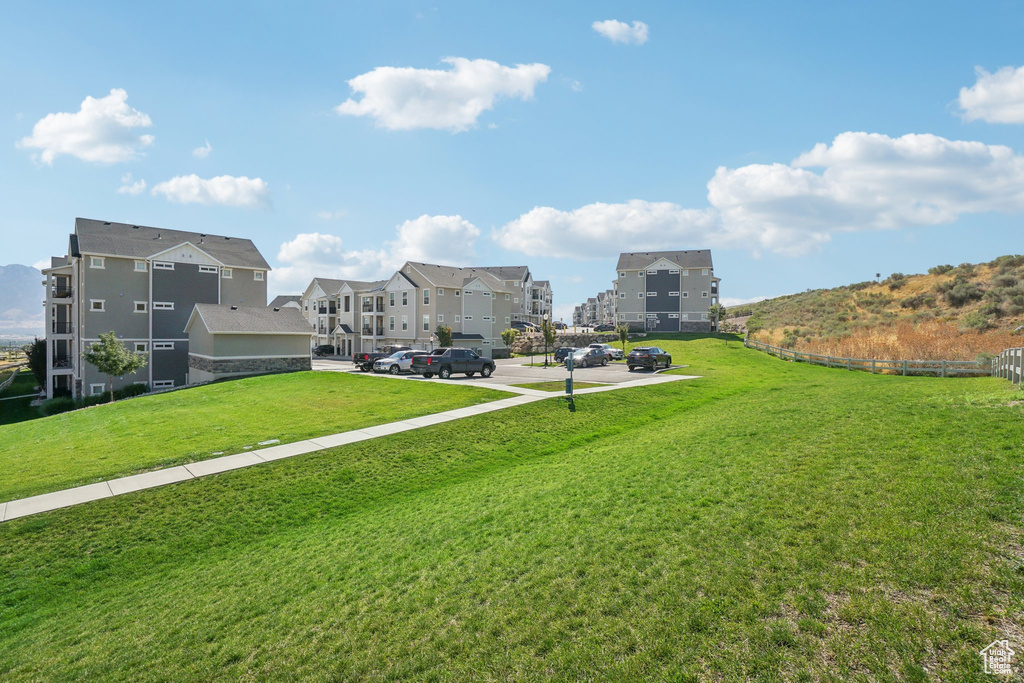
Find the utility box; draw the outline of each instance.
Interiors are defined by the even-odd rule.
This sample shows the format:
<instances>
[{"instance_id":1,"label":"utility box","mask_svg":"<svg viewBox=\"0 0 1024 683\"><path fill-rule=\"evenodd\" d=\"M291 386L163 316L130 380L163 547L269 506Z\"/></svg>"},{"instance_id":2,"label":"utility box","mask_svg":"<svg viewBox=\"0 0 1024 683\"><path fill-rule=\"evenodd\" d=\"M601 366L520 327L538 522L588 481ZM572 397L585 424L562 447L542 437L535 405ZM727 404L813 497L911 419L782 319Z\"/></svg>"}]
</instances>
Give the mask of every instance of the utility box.
<instances>
[{"instance_id":1,"label":"utility box","mask_svg":"<svg viewBox=\"0 0 1024 683\"><path fill-rule=\"evenodd\" d=\"M565 379L565 393L571 396L573 393L573 380L571 377Z\"/></svg>"}]
</instances>

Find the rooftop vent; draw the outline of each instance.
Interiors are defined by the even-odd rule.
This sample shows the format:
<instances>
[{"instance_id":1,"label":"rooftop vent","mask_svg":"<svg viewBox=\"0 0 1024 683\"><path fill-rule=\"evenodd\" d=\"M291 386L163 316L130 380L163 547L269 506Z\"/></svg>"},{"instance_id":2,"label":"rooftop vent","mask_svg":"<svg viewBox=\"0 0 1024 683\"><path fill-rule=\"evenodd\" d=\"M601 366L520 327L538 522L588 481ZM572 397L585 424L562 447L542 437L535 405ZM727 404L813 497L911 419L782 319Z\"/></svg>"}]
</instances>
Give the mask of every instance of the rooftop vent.
<instances>
[{"instance_id":1,"label":"rooftop vent","mask_svg":"<svg viewBox=\"0 0 1024 683\"><path fill-rule=\"evenodd\" d=\"M230 310L234 311L238 310L238 307L233 305L230 308Z\"/></svg>"},{"instance_id":2,"label":"rooftop vent","mask_svg":"<svg viewBox=\"0 0 1024 683\"><path fill-rule=\"evenodd\" d=\"M109 222L105 222L102 224L107 225L111 225L111 223Z\"/></svg>"},{"instance_id":3,"label":"rooftop vent","mask_svg":"<svg viewBox=\"0 0 1024 683\"><path fill-rule=\"evenodd\" d=\"M273 310L275 312L279 312L281 309L278 307L274 307Z\"/></svg>"}]
</instances>

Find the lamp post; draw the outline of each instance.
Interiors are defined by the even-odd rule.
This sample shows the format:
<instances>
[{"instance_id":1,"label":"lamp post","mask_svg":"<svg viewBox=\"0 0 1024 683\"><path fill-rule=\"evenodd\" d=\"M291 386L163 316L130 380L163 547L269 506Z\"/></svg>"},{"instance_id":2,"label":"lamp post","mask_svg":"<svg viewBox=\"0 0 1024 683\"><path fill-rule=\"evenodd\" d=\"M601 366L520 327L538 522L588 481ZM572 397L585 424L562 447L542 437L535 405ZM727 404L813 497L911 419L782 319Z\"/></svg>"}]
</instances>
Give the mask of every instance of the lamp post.
<instances>
[{"instance_id":1,"label":"lamp post","mask_svg":"<svg viewBox=\"0 0 1024 683\"><path fill-rule=\"evenodd\" d=\"M550 323L548 314L545 313L543 316L542 335L543 335L545 344L545 360L544 364L545 368L548 367L548 330Z\"/></svg>"}]
</instances>

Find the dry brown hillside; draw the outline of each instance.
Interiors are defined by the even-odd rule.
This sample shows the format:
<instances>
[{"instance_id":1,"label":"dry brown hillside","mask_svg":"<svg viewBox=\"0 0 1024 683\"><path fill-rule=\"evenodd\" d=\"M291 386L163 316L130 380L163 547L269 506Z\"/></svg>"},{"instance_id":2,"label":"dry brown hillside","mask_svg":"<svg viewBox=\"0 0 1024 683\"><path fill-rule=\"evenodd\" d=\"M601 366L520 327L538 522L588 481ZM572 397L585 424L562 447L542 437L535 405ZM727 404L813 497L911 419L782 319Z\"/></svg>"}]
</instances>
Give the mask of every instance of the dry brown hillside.
<instances>
[{"instance_id":1,"label":"dry brown hillside","mask_svg":"<svg viewBox=\"0 0 1024 683\"><path fill-rule=\"evenodd\" d=\"M995 353L1006 347L1024 345L1024 337L1017 331L1024 323L1024 256L1002 256L988 263L936 266L926 274L910 275L895 273L881 282L870 281L831 289L814 290L759 302L730 312L751 314L746 326L754 338L791 348L842 356L933 359L938 358L970 360L983 353Z\"/></svg>"}]
</instances>

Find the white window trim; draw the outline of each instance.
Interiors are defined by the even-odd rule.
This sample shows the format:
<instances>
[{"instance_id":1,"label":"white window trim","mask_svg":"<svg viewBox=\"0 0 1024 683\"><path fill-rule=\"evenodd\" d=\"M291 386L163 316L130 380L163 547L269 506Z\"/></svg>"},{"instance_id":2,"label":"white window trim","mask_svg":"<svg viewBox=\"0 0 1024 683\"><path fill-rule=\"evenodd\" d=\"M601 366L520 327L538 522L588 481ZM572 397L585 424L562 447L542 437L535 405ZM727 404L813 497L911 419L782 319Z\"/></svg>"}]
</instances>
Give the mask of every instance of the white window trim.
<instances>
[{"instance_id":1,"label":"white window trim","mask_svg":"<svg viewBox=\"0 0 1024 683\"><path fill-rule=\"evenodd\" d=\"M153 310L175 310L174 302L153 302Z\"/></svg>"},{"instance_id":2,"label":"white window trim","mask_svg":"<svg viewBox=\"0 0 1024 683\"><path fill-rule=\"evenodd\" d=\"M402 327L401 326L402 331L408 331L408 316L403 314L401 323Z\"/></svg>"},{"instance_id":3,"label":"white window trim","mask_svg":"<svg viewBox=\"0 0 1024 683\"><path fill-rule=\"evenodd\" d=\"M507 315L505 318L505 323L508 324L510 323L510 319Z\"/></svg>"},{"instance_id":4,"label":"white window trim","mask_svg":"<svg viewBox=\"0 0 1024 683\"><path fill-rule=\"evenodd\" d=\"M702 269L702 276L708 276L709 274L709 270L707 269Z\"/></svg>"},{"instance_id":5,"label":"white window trim","mask_svg":"<svg viewBox=\"0 0 1024 683\"><path fill-rule=\"evenodd\" d=\"M254 281L261 281L261 282L265 280L265 275L263 271L253 271L254 279Z\"/></svg>"},{"instance_id":6,"label":"white window trim","mask_svg":"<svg viewBox=\"0 0 1024 683\"><path fill-rule=\"evenodd\" d=\"M90 299L89 312L105 312L105 300ZM100 304L99 308L94 307L96 303Z\"/></svg>"},{"instance_id":7,"label":"white window trim","mask_svg":"<svg viewBox=\"0 0 1024 683\"><path fill-rule=\"evenodd\" d=\"M444 315L442 314L437 314L437 322L439 323L443 323L444 321Z\"/></svg>"},{"instance_id":8,"label":"white window trim","mask_svg":"<svg viewBox=\"0 0 1024 683\"><path fill-rule=\"evenodd\" d=\"M175 346L175 342L153 342L153 351L162 350L174 350Z\"/></svg>"},{"instance_id":9,"label":"white window trim","mask_svg":"<svg viewBox=\"0 0 1024 683\"><path fill-rule=\"evenodd\" d=\"M402 295L402 306L407 306L408 304L408 292L403 290Z\"/></svg>"},{"instance_id":10,"label":"white window trim","mask_svg":"<svg viewBox=\"0 0 1024 683\"><path fill-rule=\"evenodd\" d=\"M461 320L460 315L457 314L456 313L454 322L457 323L461 322Z\"/></svg>"},{"instance_id":11,"label":"white window trim","mask_svg":"<svg viewBox=\"0 0 1024 683\"><path fill-rule=\"evenodd\" d=\"M395 329L395 323L396 321L395 316L389 316L389 331L394 331Z\"/></svg>"},{"instance_id":12,"label":"white window trim","mask_svg":"<svg viewBox=\"0 0 1024 683\"><path fill-rule=\"evenodd\" d=\"M626 272L619 272L619 277L624 277L626 276Z\"/></svg>"},{"instance_id":13,"label":"white window trim","mask_svg":"<svg viewBox=\"0 0 1024 683\"><path fill-rule=\"evenodd\" d=\"M142 313L144 314L148 312L148 301L133 301L133 309L135 313ZM141 304L142 308L140 310L139 305Z\"/></svg>"},{"instance_id":14,"label":"white window trim","mask_svg":"<svg viewBox=\"0 0 1024 683\"><path fill-rule=\"evenodd\" d=\"M155 380L153 383L153 388L174 388L174 380Z\"/></svg>"},{"instance_id":15,"label":"white window trim","mask_svg":"<svg viewBox=\"0 0 1024 683\"><path fill-rule=\"evenodd\" d=\"M681 319L683 320L687 320L689 319L687 313L683 313L682 315L681 313Z\"/></svg>"},{"instance_id":16,"label":"white window trim","mask_svg":"<svg viewBox=\"0 0 1024 683\"><path fill-rule=\"evenodd\" d=\"M101 383L90 383L90 396L99 396L103 395L106 385Z\"/></svg>"},{"instance_id":17,"label":"white window trim","mask_svg":"<svg viewBox=\"0 0 1024 683\"><path fill-rule=\"evenodd\" d=\"M473 317L469 315L465 316L464 315L464 320L469 321L473 319Z\"/></svg>"},{"instance_id":18,"label":"white window trim","mask_svg":"<svg viewBox=\"0 0 1024 683\"><path fill-rule=\"evenodd\" d=\"M684 291L681 294L682 298L688 298L688 292Z\"/></svg>"},{"instance_id":19,"label":"white window trim","mask_svg":"<svg viewBox=\"0 0 1024 683\"><path fill-rule=\"evenodd\" d=\"M390 292L389 295L389 306L395 306L395 301L396 301L394 292Z\"/></svg>"},{"instance_id":20,"label":"white window trim","mask_svg":"<svg viewBox=\"0 0 1024 683\"><path fill-rule=\"evenodd\" d=\"M643 278L645 275L644 271L639 271L637 276Z\"/></svg>"},{"instance_id":21,"label":"white window trim","mask_svg":"<svg viewBox=\"0 0 1024 683\"><path fill-rule=\"evenodd\" d=\"M437 292L438 294L438 296L444 296L444 288L438 288Z\"/></svg>"},{"instance_id":22,"label":"white window trim","mask_svg":"<svg viewBox=\"0 0 1024 683\"><path fill-rule=\"evenodd\" d=\"M134 260L134 272L148 272L148 267L146 261Z\"/></svg>"},{"instance_id":23,"label":"white window trim","mask_svg":"<svg viewBox=\"0 0 1024 683\"><path fill-rule=\"evenodd\" d=\"M701 319L704 320L708 320L708 314L706 313L702 313L701 315Z\"/></svg>"},{"instance_id":24,"label":"white window trim","mask_svg":"<svg viewBox=\"0 0 1024 683\"><path fill-rule=\"evenodd\" d=\"M702 298L708 298L709 296L709 292L705 291L703 292L702 293Z\"/></svg>"},{"instance_id":25,"label":"white window trim","mask_svg":"<svg viewBox=\"0 0 1024 683\"><path fill-rule=\"evenodd\" d=\"M199 272L204 273L217 273L217 266L213 266L199 265Z\"/></svg>"},{"instance_id":26,"label":"white window trim","mask_svg":"<svg viewBox=\"0 0 1024 683\"><path fill-rule=\"evenodd\" d=\"M147 342L134 342L134 349L136 353L147 353Z\"/></svg>"},{"instance_id":27,"label":"white window trim","mask_svg":"<svg viewBox=\"0 0 1024 683\"><path fill-rule=\"evenodd\" d=\"M677 291L673 292L671 290L668 294L668 296L673 297L677 297L681 294Z\"/></svg>"},{"instance_id":28,"label":"white window trim","mask_svg":"<svg viewBox=\"0 0 1024 683\"><path fill-rule=\"evenodd\" d=\"M653 297L657 296L657 293L648 291L646 294L647 297Z\"/></svg>"},{"instance_id":29,"label":"white window trim","mask_svg":"<svg viewBox=\"0 0 1024 683\"><path fill-rule=\"evenodd\" d=\"M422 318L423 331L430 331L430 315L423 315Z\"/></svg>"},{"instance_id":30,"label":"white window trim","mask_svg":"<svg viewBox=\"0 0 1024 683\"><path fill-rule=\"evenodd\" d=\"M230 268L225 268L221 270L221 275L223 279L232 279L232 269Z\"/></svg>"},{"instance_id":31,"label":"white window trim","mask_svg":"<svg viewBox=\"0 0 1024 683\"><path fill-rule=\"evenodd\" d=\"M669 273L672 274L679 274L679 270L677 269L675 270L670 270Z\"/></svg>"},{"instance_id":32,"label":"white window trim","mask_svg":"<svg viewBox=\"0 0 1024 683\"><path fill-rule=\"evenodd\" d=\"M506 293L505 296L505 300L508 301L510 300L511 296L509 293Z\"/></svg>"},{"instance_id":33,"label":"white window trim","mask_svg":"<svg viewBox=\"0 0 1024 683\"><path fill-rule=\"evenodd\" d=\"M621 313L618 315L618 319L621 320L625 320L625 314Z\"/></svg>"},{"instance_id":34,"label":"white window trim","mask_svg":"<svg viewBox=\"0 0 1024 683\"><path fill-rule=\"evenodd\" d=\"M457 290L459 289L455 290L455 295L456 297L460 297L461 293L461 290Z\"/></svg>"},{"instance_id":35,"label":"white window trim","mask_svg":"<svg viewBox=\"0 0 1024 683\"><path fill-rule=\"evenodd\" d=\"M520 298L516 297L513 302L514 304L518 304L519 303L519 299Z\"/></svg>"},{"instance_id":36,"label":"white window trim","mask_svg":"<svg viewBox=\"0 0 1024 683\"><path fill-rule=\"evenodd\" d=\"M657 270L648 270L647 269L646 274L655 275L657 274Z\"/></svg>"},{"instance_id":37,"label":"white window trim","mask_svg":"<svg viewBox=\"0 0 1024 683\"><path fill-rule=\"evenodd\" d=\"M642 292L638 292L638 299L640 299L644 298L644 293Z\"/></svg>"},{"instance_id":38,"label":"white window trim","mask_svg":"<svg viewBox=\"0 0 1024 683\"><path fill-rule=\"evenodd\" d=\"M670 313L668 316L669 319L675 319L679 318L679 314L674 314Z\"/></svg>"},{"instance_id":39,"label":"white window trim","mask_svg":"<svg viewBox=\"0 0 1024 683\"><path fill-rule=\"evenodd\" d=\"M430 305L430 288L423 288L423 305Z\"/></svg>"},{"instance_id":40,"label":"white window trim","mask_svg":"<svg viewBox=\"0 0 1024 683\"><path fill-rule=\"evenodd\" d=\"M92 269L105 269L105 257L91 256L89 260L89 267Z\"/></svg>"},{"instance_id":41,"label":"white window trim","mask_svg":"<svg viewBox=\"0 0 1024 683\"><path fill-rule=\"evenodd\" d=\"M682 271L682 275L685 276L689 276L689 270L687 269L683 269Z\"/></svg>"},{"instance_id":42,"label":"white window trim","mask_svg":"<svg viewBox=\"0 0 1024 683\"><path fill-rule=\"evenodd\" d=\"M154 261L152 264L154 269L174 270L174 262Z\"/></svg>"},{"instance_id":43,"label":"white window trim","mask_svg":"<svg viewBox=\"0 0 1024 683\"><path fill-rule=\"evenodd\" d=\"M470 290L465 290L465 295L468 296L472 295L474 293Z\"/></svg>"}]
</instances>

